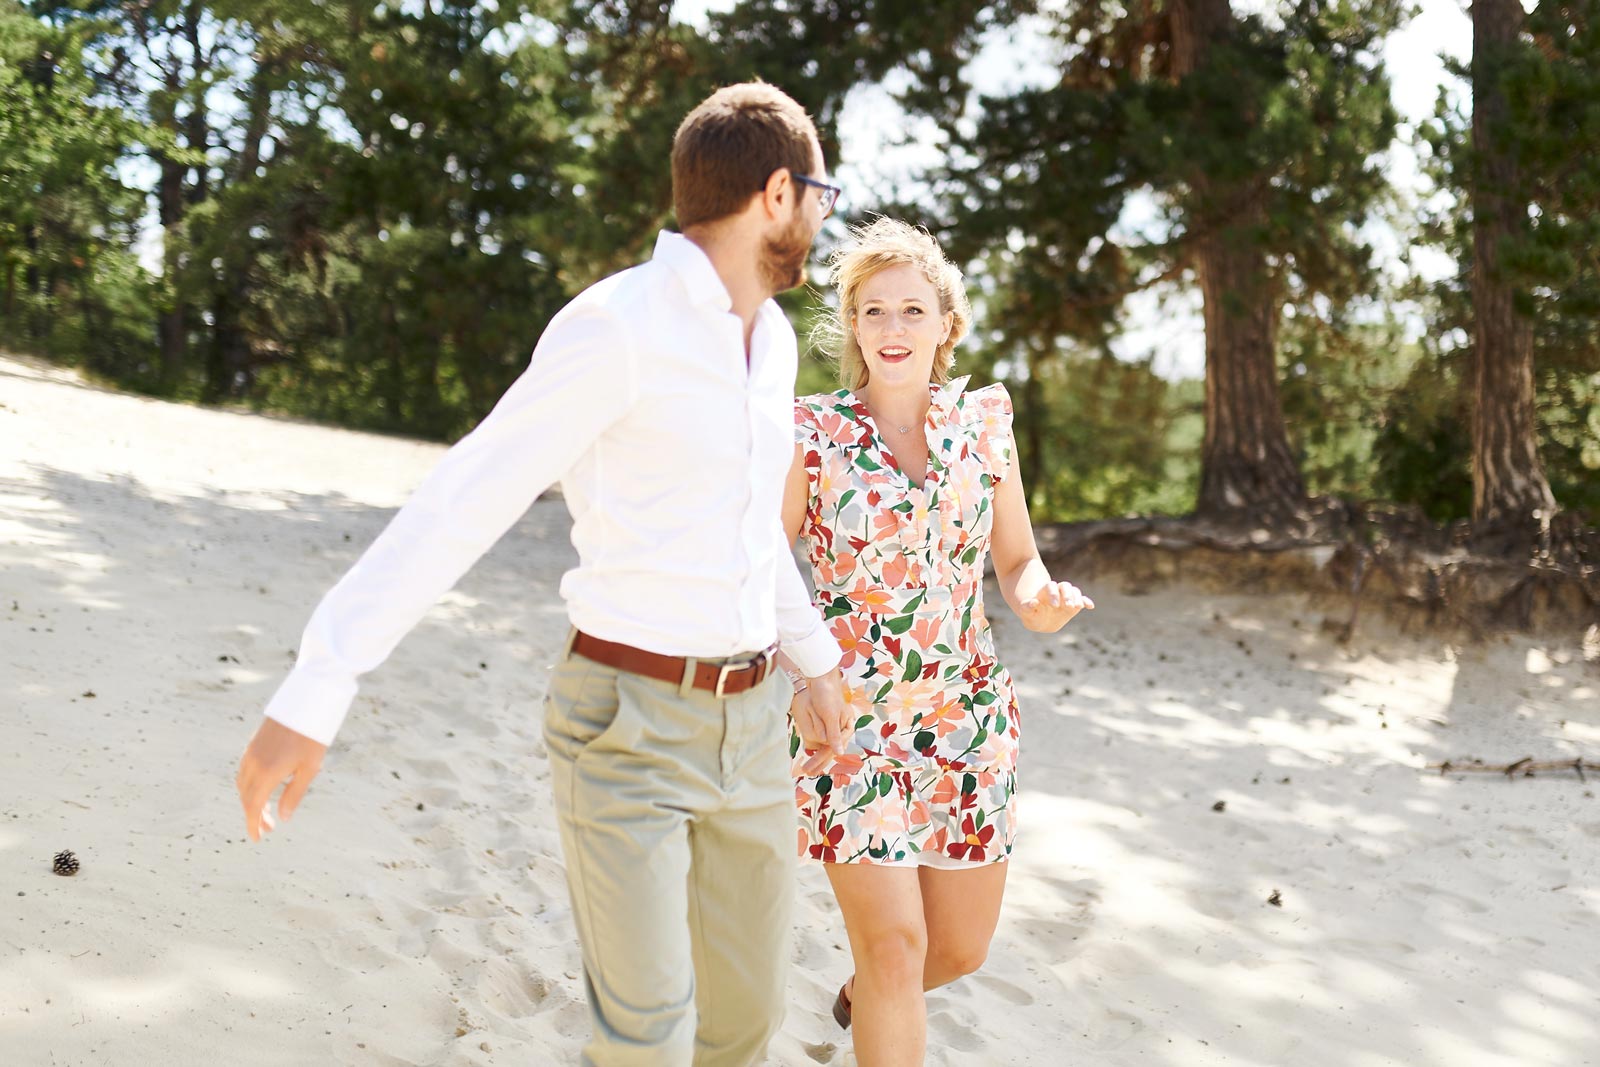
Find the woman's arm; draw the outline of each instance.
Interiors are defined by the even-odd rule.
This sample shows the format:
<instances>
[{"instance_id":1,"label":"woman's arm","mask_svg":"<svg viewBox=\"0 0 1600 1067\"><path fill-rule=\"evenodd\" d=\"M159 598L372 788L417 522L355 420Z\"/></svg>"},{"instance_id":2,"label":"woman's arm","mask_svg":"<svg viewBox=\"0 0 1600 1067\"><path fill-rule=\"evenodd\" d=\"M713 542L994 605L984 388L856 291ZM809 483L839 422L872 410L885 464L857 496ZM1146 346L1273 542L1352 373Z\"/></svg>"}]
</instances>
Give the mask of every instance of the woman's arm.
<instances>
[{"instance_id":1,"label":"woman's arm","mask_svg":"<svg viewBox=\"0 0 1600 1067\"><path fill-rule=\"evenodd\" d=\"M1053 581L1038 553L1018 464L1013 457L1009 471L994 489L994 515L991 539L991 552L998 584L1006 601L1028 629L1045 632L1056 632L1082 610L1094 608L1094 603L1070 583ZM1013 441L1010 455L1017 455Z\"/></svg>"},{"instance_id":2,"label":"woman's arm","mask_svg":"<svg viewBox=\"0 0 1600 1067\"><path fill-rule=\"evenodd\" d=\"M807 509L809 489L803 445L796 445L793 460L786 479L782 503L782 523L786 541L792 548L801 530Z\"/></svg>"},{"instance_id":3,"label":"woman's arm","mask_svg":"<svg viewBox=\"0 0 1600 1067\"><path fill-rule=\"evenodd\" d=\"M807 750L828 749L837 754L842 753L852 712L844 705L841 677L836 668L823 675L807 678L790 657L780 650L776 660L797 688L790 707L790 714ZM786 547L791 551L803 525L808 504L809 486L803 446L798 445L785 484L781 517Z\"/></svg>"}]
</instances>

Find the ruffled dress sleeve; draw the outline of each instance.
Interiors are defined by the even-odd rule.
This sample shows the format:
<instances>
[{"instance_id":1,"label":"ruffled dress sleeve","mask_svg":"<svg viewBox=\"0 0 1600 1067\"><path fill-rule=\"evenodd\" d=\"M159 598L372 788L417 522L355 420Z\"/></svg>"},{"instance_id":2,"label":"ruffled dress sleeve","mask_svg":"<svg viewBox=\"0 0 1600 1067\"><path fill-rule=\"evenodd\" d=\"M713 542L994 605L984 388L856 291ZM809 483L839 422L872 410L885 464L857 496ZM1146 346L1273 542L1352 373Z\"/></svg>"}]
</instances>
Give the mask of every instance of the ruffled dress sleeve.
<instances>
[{"instance_id":1,"label":"ruffled dress sleeve","mask_svg":"<svg viewBox=\"0 0 1600 1067\"><path fill-rule=\"evenodd\" d=\"M818 478L821 464L821 428L817 420L818 413L815 397L801 397L796 400L794 407L795 443L803 451L803 459L807 475L807 499L813 504L817 501L819 494Z\"/></svg>"},{"instance_id":2,"label":"ruffled dress sleeve","mask_svg":"<svg viewBox=\"0 0 1600 1067\"><path fill-rule=\"evenodd\" d=\"M969 422L977 434L978 453L982 458L986 470L997 484L1005 479L1011 471L1013 451L1013 408L1009 394L1003 384L995 383L967 393L965 406Z\"/></svg>"}]
</instances>

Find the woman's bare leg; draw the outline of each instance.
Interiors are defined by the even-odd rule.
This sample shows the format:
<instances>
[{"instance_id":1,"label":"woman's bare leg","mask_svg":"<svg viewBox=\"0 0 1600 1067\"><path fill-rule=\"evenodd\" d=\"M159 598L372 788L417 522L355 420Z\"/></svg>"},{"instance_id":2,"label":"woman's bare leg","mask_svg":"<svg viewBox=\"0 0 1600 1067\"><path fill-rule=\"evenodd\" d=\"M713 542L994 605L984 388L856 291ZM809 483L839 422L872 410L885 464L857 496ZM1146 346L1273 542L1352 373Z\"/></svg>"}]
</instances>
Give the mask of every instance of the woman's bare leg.
<instances>
[{"instance_id":1,"label":"woman's bare leg","mask_svg":"<svg viewBox=\"0 0 1600 1067\"><path fill-rule=\"evenodd\" d=\"M877 866L866 864L829 864L825 866L844 918L856 971L850 992L854 1049L859 1067L921 1067L926 1047L926 1008L923 993L923 968L928 945L918 873L914 868Z\"/></svg>"},{"instance_id":2,"label":"woman's bare leg","mask_svg":"<svg viewBox=\"0 0 1600 1067\"><path fill-rule=\"evenodd\" d=\"M924 867L918 869L927 944L922 988L931 990L977 970L985 960L999 917L1009 860L965 869L944 869Z\"/></svg>"}]
</instances>

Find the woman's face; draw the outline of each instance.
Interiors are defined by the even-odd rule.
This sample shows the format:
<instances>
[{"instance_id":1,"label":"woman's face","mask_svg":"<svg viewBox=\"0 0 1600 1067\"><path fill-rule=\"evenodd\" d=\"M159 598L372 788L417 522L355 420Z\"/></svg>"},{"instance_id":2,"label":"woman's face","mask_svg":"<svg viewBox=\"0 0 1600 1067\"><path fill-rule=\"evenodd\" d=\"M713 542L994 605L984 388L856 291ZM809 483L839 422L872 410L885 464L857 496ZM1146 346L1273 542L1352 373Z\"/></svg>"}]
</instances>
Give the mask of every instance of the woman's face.
<instances>
[{"instance_id":1,"label":"woman's face","mask_svg":"<svg viewBox=\"0 0 1600 1067\"><path fill-rule=\"evenodd\" d=\"M937 290L918 268L907 264L883 268L866 279L859 288L852 328L867 367L869 382L873 389L923 387L931 380L936 351L949 335L954 315L940 312Z\"/></svg>"}]
</instances>

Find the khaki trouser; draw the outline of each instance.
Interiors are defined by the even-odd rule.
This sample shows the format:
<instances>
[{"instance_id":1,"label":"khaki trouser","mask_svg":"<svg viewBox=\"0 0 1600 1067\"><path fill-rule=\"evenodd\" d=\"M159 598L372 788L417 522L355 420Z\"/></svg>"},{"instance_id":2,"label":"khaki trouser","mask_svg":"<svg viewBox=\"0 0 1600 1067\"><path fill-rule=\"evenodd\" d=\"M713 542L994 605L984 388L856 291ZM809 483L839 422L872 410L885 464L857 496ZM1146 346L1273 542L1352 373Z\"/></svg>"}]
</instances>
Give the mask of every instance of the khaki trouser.
<instances>
[{"instance_id":1,"label":"khaki trouser","mask_svg":"<svg viewBox=\"0 0 1600 1067\"><path fill-rule=\"evenodd\" d=\"M581 1062L592 1067L740 1067L757 1062L783 1019L793 882L794 816L785 720L789 689L781 671L747 693L725 698L624 672L569 654L553 670L544 723L568 882L583 955L593 1033Z\"/></svg>"}]
</instances>

